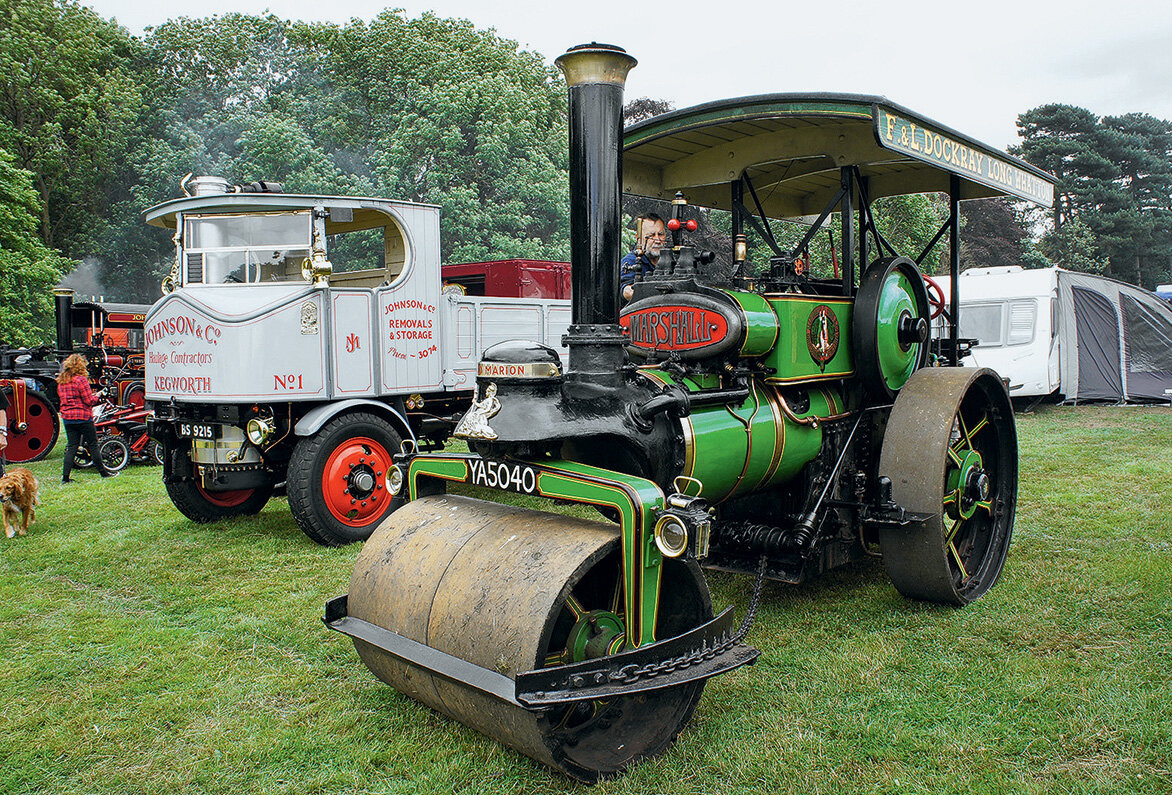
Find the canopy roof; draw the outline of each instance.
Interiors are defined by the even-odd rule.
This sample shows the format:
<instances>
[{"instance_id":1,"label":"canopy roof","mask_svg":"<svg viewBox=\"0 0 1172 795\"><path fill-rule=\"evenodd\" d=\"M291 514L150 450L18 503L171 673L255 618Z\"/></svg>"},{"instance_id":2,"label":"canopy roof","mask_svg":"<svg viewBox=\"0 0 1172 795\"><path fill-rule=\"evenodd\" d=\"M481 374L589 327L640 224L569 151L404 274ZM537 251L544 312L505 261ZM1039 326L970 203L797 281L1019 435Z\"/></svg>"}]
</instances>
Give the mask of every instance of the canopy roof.
<instances>
[{"instance_id":1,"label":"canopy roof","mask_svg":"<svg viewBox=\"0 0 1172 795\"><path fill-rule=\"evenodd\" d=\"M142 327L146 312L150 309L151 304L141 304L87 301L76 301L71 303L71 322L74 326L96 324L101 317L101 324L108 327L127 328Z\"/></svg>"},{"instance_id":2,"label":"canopy roof","mask_svg":"<svg viewBox=\"0 0 1172 795\"><path fill-rule=\"evenodd\" d=\"M748 176L768 216L781 218L819 215L841 187L840 167L855 166L866 180L870 198L930 192L949 192L951 175L960 177L960 200L1009 195L1051 207L1055 179L1045 172L880 97L866 95L797 93L765 95L717 101L661 115L627 127L624 134L623 191L629 193L670 200L681 189L692 204L731 210L730 183L743 173Z\"/></svg>"}]
</instances>

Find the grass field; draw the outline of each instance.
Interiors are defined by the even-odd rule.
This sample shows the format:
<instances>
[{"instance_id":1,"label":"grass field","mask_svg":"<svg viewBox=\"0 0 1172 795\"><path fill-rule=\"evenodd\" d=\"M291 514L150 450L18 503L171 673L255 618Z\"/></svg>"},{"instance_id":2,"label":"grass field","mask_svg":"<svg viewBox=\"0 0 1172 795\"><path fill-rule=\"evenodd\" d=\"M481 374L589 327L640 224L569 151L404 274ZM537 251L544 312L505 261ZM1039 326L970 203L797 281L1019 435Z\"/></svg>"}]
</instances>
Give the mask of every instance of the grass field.
<instances>
[{"instance_id":1,"label":"grass field","mask_svg":"<svg viewBox=\"0 0 1172 795\"><path fill-rule=\"evenodd\" d=\"M1053 408L1020 418L1022 477L1017 525L1004 578L988 596L962 611L908 602L894 591L877 560L847 568L803 587L769 585L750 641L764 652L756 665L711 681L693 721L670 752L592 790L598 793L1172 793L1172 410L1165 408ZM259 517L201 526L183 519L165 497L158 468L136 467L107 483L88 471L67 487L60 486L61 443L49 460L32 465L42 484L43 507L28 537L0 541L0 793L547 793L588 791L383 686L368 673L346 638L326 630L319 619L325 599L345 592L358 548L323 549L299 532L283 500L273 500ZM716 605L746 604L751 581L718 574L711 578Z\"/></svg>"}]
</instances>

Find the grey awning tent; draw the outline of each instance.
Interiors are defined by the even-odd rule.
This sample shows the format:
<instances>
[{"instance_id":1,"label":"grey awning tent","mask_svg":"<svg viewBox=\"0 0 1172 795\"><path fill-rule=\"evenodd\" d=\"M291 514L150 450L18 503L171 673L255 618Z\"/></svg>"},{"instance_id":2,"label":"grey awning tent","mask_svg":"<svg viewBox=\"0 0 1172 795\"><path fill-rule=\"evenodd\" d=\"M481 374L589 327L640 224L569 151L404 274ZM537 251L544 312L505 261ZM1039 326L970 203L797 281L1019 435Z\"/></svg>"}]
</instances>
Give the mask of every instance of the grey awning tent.
<instances>
[{"instance_id":1,"label":"grey awning tent","mask_svg":"<svg viewBox=\"0 0 1172 795\"><path fill-rule=\"evenodd\" d=\"M1172 307L1146 290L1107 278L1069 271L1058 270L1059 316L1065 325L1058 330L1061 337L1061 391L1069 402L1160 402L1172 400Z\"/></svg>"}]
</instances>

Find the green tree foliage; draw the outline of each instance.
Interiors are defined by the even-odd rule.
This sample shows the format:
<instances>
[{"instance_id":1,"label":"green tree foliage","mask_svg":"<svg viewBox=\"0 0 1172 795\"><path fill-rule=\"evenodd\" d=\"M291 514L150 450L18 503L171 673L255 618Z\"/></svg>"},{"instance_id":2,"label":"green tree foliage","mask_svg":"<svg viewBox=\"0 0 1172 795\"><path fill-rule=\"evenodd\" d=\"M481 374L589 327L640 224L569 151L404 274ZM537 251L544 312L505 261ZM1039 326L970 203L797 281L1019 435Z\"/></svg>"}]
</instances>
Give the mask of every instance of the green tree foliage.
<instances>
[{"instance_id":1,"label":"green tree foliage","mask_svg":"<svg viewBox=\"0 0 1172 795\"><path fill-rule=\"evenodd\" d=\"M28 171L14 167L12 156L0 149L0 340L14 346L32 346L51 342L54 325L54 312L52 288L71 265L42 244L36 234L42 214L32 175Z\"/></svg>"},{"instance_id":2,"label":"green tree foliage","mask_svg":"<svg viewBox=\"0 0 1172 795\"><path fill-rule=\"evenodd\" d=\"M623 121L626 126L675 110L675 105L669 101L665 100L646 97L640 97L626 102L623 109Z\"/></svg>"},{"instance_id":3,"label":"green tree foliage","mask_svg":"<svg viewBox=\"0 0 1172 795\"><path fill-rule=\"evenodd\" d=\"M1086 109L1052 103L1021 114L1018 124L1023 141L1017 152L1027 160L1057 176L1057 200L1051 216L1051 227L1034 253L1065 267L1090 270L1150 288L1157 282L1169 278L1172 261L1172 123L1140 112L1100 119ZM1084 228L1063 229L1077 219Z\"/></svg>"},{"instance_id":4,"label":"green tree foliage","mask_svg":"<svg viewBox=\"0 0 1172 795\"><path fill-rule=\"evenodd\" d=\"M0 147L13 156L16 166L31 173L41 206L36 233L46 246L78 253L93 253L102 231L104 210L119 191L113 184L127 176L124 168L137 131L142 103L136 63L141 53L132 39L118 25L101 19L90 9L68 0L6 0L0 7Z\"/></svg>"},{"instance_id":5,"label":"green tree foliage","mask_svg":"<svg viewBox=\"0 0 1172 795\"><path fill-rule=\"evenodd\" d=\"M536 54L518 51L516 44L475 28L467 21L441 19L429 13L412 20L396 12L384 12L368 24L357 20L346 26L307 26L301 29L302 40L320 51L333 113L318 120L319 140L328 140L339 152L356 151L373 167L369 177L386 196L440 204L443 214L442 252L446 261L473 260L505 256L562 258L568 254L568 208L564 86L558 74Z\"/></svg>"},{"instance_id":6,"label":"green tree foliage","mask_svg":"<svg viewBox=\"0 0 1172 795\"><path fill-rule=\"evenodd\" d=\"M961 202L961 213L963 231L961 237L961 268L990 267L1021 264L1025 250L1026 232L1011 200L1003 198L989 199Z\"/></svg>"}]
</instances>

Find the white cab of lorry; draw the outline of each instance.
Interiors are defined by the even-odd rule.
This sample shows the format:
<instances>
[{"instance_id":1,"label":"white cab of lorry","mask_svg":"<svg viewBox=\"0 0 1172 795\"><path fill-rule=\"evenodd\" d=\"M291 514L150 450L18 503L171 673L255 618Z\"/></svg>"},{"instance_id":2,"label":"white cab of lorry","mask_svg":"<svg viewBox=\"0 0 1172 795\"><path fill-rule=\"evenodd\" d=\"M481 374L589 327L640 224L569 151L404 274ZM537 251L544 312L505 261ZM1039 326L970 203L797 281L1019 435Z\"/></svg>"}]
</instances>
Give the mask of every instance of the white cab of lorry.
<instances>
[{"instance_id":1,"label":"white cab of lorry","mask_svg":"<svg viewBox=\"0 0 1172 795\"><path fill-rule=\"evenodd\" d=\"M440 444L473 393L477 364L484 349L504 340L526 339L565 353L561 341L570 321L569 300L465 295L442 284L440 260L440 214L437 206L372 198L283 194L264 182L242 188L215 177L199 177L185 184L186 196L148 209L146 222L173 232L176 252L173 270L145 321L147 399L156 414L151 431L165 446L164 480L173 501L187 517L203 522L260 511L275 487L287 481L291 509L305 533L319 543L337 544L365 538L393 507L386 493L386 467L404 439Z\"/></svg>"}]
</instances>

